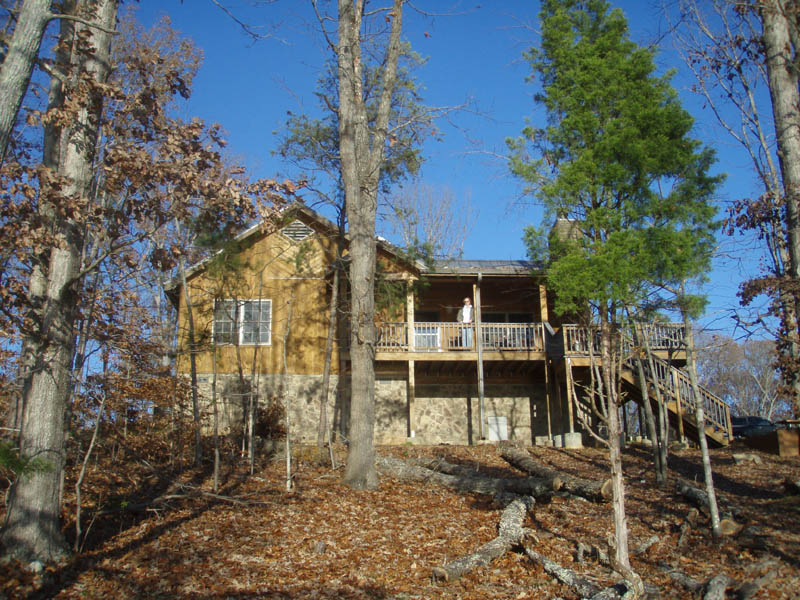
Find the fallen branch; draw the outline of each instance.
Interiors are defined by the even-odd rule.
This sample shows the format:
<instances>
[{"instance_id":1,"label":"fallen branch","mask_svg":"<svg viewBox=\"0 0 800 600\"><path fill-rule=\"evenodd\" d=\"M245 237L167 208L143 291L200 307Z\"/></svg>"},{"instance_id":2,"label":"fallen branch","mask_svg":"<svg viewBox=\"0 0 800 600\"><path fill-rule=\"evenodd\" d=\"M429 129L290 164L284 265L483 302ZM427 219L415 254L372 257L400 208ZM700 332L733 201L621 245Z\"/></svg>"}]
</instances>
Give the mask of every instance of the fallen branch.
<instances>
[{"instance_id":1,"label":"fallen branch","mask_svg":"<svg viewBox=\"0 0 800 600\"><path fill-rule=\"evenodd\" d=\"M432 572L432 578L434 582L451 582L459 579L462 575L479 567L488 565L492 561L506 553L513 546L519 543L525 531L521 526L529 510L533 508L535 502L532 497L526 496L512 501L502 513L499 524L497 537L480 547L476 552L458 559L443 566L434 568Z\"/></svg>"},{"instance_id":2,"label":"fallen branch","mask_svg":"<svg viewBox=\"0 0 800 600\"><path fill-rule=\"evenodd\" d=\"M99 510L94 513L94 517L121 512L131 512L136 513L152 510L154 506L161 505L174 500L185 500L194 499L203 496L212 498L219 501L227 502L241 506L263 505L267 503L259 502L255 503L229 496L212 493L189 486L179 485L180 488L186 487L190 489L189 493L181 494L163 494L146 502L134 504L122 504L119 508Z\"/></svg>"},{"instance_id":3,"label":"fallen branch","mask_svg":"<svg viewBox=\"0 0 800 600\"><path fill-rule=\"evenodd\" d=\"M504 460L516 468L531 475L553 482L558 482L558 489L595 502L606 502L612 498L611 478L603 481L599 481L577 477L540 464L533 459L529 453L513 447L508 447L501 450L501 455Z\"/></svg>"},{"instance_id":4,"label":"fallen branch","mask_svg":"<svg viewBox=\"0 0 800 600\"><path fill-rule=\"evenodd\" d=\"M551 484L540 479L534 478L494 478L475 473L460 475L450 475L438 472L422 467L411 465L401 460L390 457L379 457L376 462L378 469L396 478L415 481L430 481L463 492L470 492L494 496L501 493L509 493L527 496L532 496L537 499L549 499L554 491Z\"/></svg>"},{"instance_id":5,"label":"fallen branch","mask_svg":"<svg viewBox=\"0 0 800 600\"><path fill-rule=\"evenodd\" d=\"M711 578L705 585L703 597L704 600L725 600L728 588L736 587L737 582L725 574L720 573Z\"/></svg>"},{"instance_id":6,"label":"fallen branch","mask_svg":"<svg viewBox=\"0 0 800 600\"><path fill-rule=\"evenodd\" d=\"M748 600L754 597L762 587L771 583L775 580L778 574L777 569L773 569L751 582L742 583L723 573L717 574L704 583L698 581L679 570L666 565L661 565L661 568L667 571L670 578L692 594L702 594L703 600L724 600L729 597L734 597L738 600Z\"/></svg>"},{"instance_id":7,"label":"fallen branch","mask_svg":"<svg viewBox=\"0 0 800 600\"><path fill-rule=\"evenodd\" d=\"M588 598L592 600L632 600L641 596L641 592L637 591L626 582L620 582L610 587L602 588L581 576L574 571L555 562L541 554L534 551L524 546L524 553L536 563L542 566L545 571L561 583L574 589L581 598Z\"/></svg>"},{"instance_id":8,"label":"fallen branch","mask_svg":"<svg viewBox=\"0 0 800 600\"><path fill-rule=\"evenodd\" d=\"M708 496L706 492L683 481L677 480L676 487L678 492L691 503L706 514L709 514L709 507ZM735 507L729 507L727 516L721 516L720 521L720 528L722 535L728 536L737 534L741 531L743 526L737 523L733 517L741 517L742 511Z\"/></svg>"},{"instance_id":9,"label":"fallen branch","mask_svg":"<svg viewBox=\"0 0 800 600\"><path fill-rule=\"evenodd\" d=\"M572 588L582 597L591 597L601 591L600 587L581 576L574 571L555 562L541 554L534 551L525 546L524 551L527 556L536 563L542 566L543 570L563 584Z\"/></svg>"}]
</instances>

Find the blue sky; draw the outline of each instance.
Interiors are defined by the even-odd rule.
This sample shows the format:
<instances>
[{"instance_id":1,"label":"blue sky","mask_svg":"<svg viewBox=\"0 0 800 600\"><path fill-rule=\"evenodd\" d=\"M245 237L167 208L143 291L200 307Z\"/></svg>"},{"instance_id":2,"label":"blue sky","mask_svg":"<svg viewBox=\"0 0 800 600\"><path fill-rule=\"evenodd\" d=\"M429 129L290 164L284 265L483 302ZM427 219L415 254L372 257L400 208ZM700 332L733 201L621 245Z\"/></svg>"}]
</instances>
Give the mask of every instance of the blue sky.
<instances>
[{"instance_id":1,"label":"blue sky","mask_svg":"<svg viewBox=\"0 0 800 600\"><path fill-rule=\"evenodd\" d=\"M404 32L414 49L429 59L418 74L425 103L431 106L456 106L472 100L478 112L453 115L454 124L440 122L444 140L429 142L424 149L426 161L420 174L423 184L437 188L448 188L457 199L469 201L478 214L465 245L465 259L525 259L522 237L524 226L541 221L541 211L529 201L520 202L520 184L508 175L504 160L506 138L519 135L526 118L542 123L543 113L532 104L533 85L524 81L530 72L521 54L535 43L538 2L510 0L505 1L424 3L449 15L432 17L405 10ZM277 143L276 133L286 121L287 111L313 113L318 109L313 94L325 50L308 0L281 0L256 7L249 0L228 0L224 3L239 18L273 37L255 43L210 0L142 0L136 13L146 27L166 13L175 27L204 50L204 61L185 114L221 124L228 133L229 152L256 177L271 177L288 171L272 153ZM717 170L729 174L719 196L719 206L755 192L747 158L719 131L713 118L696 96L687 91L690 81L680 70L683 64L666 39L656 60L660 70L680 69L673 83L696 120L695 136L716 149L720 158ZM711 283L706 289L711 304L704 321L712 330L731 331L730 310L738 305L735 295L738 282L755 271L758 253L742 240L720 239L722 257L716 261ZM647 46L659 38L667 26L649 1L610 2L623 9L629 20L632 40Z\"/></svg>"}]
</instances>

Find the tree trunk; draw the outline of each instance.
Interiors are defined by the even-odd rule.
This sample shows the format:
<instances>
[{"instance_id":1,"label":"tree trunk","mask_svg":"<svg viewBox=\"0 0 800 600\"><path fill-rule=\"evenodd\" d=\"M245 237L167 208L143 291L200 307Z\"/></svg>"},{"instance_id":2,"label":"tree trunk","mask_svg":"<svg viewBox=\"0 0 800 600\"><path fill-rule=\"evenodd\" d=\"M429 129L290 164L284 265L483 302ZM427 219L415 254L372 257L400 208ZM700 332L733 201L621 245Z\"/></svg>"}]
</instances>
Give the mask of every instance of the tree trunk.
<instances>
[{"instance_id":1,"label":"tree trunk","mask_svg":"<svg viewBox=\"0 0 800 600\"><path fill-rule=\"evenodd\" d=\"M65 243L51 249L46 274L46 285L43 298L33 298L34 306L38 306L34 332L26 337L25 343L36 361L33 369L26 374L21 442L21 455L28 457L39 457L49 462L52 468L17 480L11 493L6 524L2 537L3 544L17 555L47 561L59 559L68 551L59 524L59 494L65 458L65 417L71 388L70 376L75 347L75 320L77 315L80 262L84 243L82 226L69 218L61 217L52 224ZM88 198L103 101L99 91L93 90L71 127L64 129L66 143L62 144L58 171L69 181L62 191L67 202ZM82 75L103 83L108 76L111 34L96 28L80 27L86 30L87 41L94 50L93 55L75 55L72 62L78 77ZM93 7L95 20L106 29L114 30L118 0L99 0Z\"/></svg>"},{"instance_id":2,"label":"tree trunk","mask_svg":"<svg viewBox=\"0 0 800 600\"><path fill-rule=\"evenodd\" d=\"M194 430L194 465L199 466L202 462L202 437L200 417L199 398L196 353L197 355L197 342L195 334L193 307L187 283L185 260L182 255L179 260L179 268L186 312L187 328L187 334L189 350L191 395Z\"/></svg>"},{"instance_id":3,"label":"tree trunk","mask_svg":"<svg viewBox=\"0 0 800 600\"><path fill-rule=\"evenodd\" d=\"M219 448L219 413L217 401L218 358L217 349L217 344L213 341L212 380L212 388L211 392L212 396L213 424L214 448L213 481L213 490L216 494L219 490L220 453Z\"/></svg>"},{"instance_id":4,"label":"tree trunk","mask_svg":"<svg viewBox=\"0 0 800 600\"><path fill-rule=\"evenodd\" d=\"M655 472L656 485L661 486L665 485L667 481L667 469L659 446L661 441L658 433L649 395L649 388L644 365L644 360L641 354L643 350L651 358L651 351L647 331L642 331L643 327L633 326L634 342L640 349L640 355L635 359L645 415L645 421L648 436L651 442ZM658 402L662 399L656 381L656 394Z\"/></svg>"},{"instance_id":5,"label":"tree trunk","mask_svg":"<svg viewBox=\"0 0 800 600\"><path fill-rule=\"evenodd\" d=\"M29 280L28 296L32 301L30 306L40 306L46 294L47 282L46 272L50 254L47 250L32 257L31 274ZM43 152L43 165L54 172L58 171L61 153L62 128L49 120L44 127ZM60 23L59 40L63 41L57 45L55 53L55 67L64 74L68 71L71 59L70 45L66 42L73 38L74 22L63 18ZM20 355L19 382L29 382L32 372L36 368L37 350L29 342L23 339ZM22 386L15 398L15 405L7 426L15 431L16 445L20 444L21 427L24 410L25 392ZM59 109L63 106L63 83L58 77L51 77L48 95L48 108ZM52 206L45 202L40 209L40 214L49 221L53 218ZM62 7L63 13L74 13L75 0L65 0ZM33 310L30 309L32 321L38 319Z\"/></svg>"},{"instance_id":6,"label":"tree trunk","mask_svg":"<svg viewBox=\"0 0 800 600\"><path fill-rule=\"evenodd\" d=\"M623 568L630 569L627 523L625 509L625 495L622 466L620 442L621 431L619 417L619 406L617 388L617 381L614 375L614 360L616 356L613 344L616 340L611 336L617 333L605 312L601 312L601 338L602 376L607 405L608 440L613 498L612 502L613 510L614 533L616 562Z\"/></svg>"},{"instance_id":7,"label":"tree trunk","mask_svg":"<svg viewBox=\"0 0 800 600\"><path fill-rule=\"evenodd\" d=\"M337 256L337 261L334 270L331 295L331 302L329 314L329 325L326 343L322 383L320 393L320 408L317 441L317 446L320 451L323 448L327 438L330 439L328 434L329 430L327 407L328 403L328 393L333 347L333 343L335 336L337 327L339 280L339 274L340 266Z\"/></svg>"},{"instance_id":8,"label":"tree trunk","mask_svg":"<svg viewBox=\"0 0 800 600\"><path fill-rule=\"evenodd\" d=\"M285 415L285 429L286 491L290 492L293 485L292 473L291 446L291 412L290 395L287 384L288 374L288 358L287 347L291 332L291 328L295 295L295 289L293 289L290 299L287 301L288 309L286 327L283 338L283 382L282 386L284 399Z\"/></svg>"},{"instance_id":9,"label":"tree trunk","mask_svg":"<svg viewBox=\"0 0 800 600\"><path fill-rule=\"evenodd\" d=\"M800 206L800 99L798 95L798 75L796 63L796 49L792 33L796 33L798 13L795 2L788 0L766 0L760 3L760 16L763 26L763 41L776 134L777 145L784 189L785 227L790 260L788 267L790 290L795 290L800 279L800 219L798 213ZM800 413L800 334L796 315L800 314L800 296L794 291L787 300L794 303L788 314L793 317L793 322L785 322L785 342L794 364L783 372L788 375L796 413Z\"/></svg>"},{"instance_id":10,"label":"tree trunk","mask_svg":"<svg viewBox=\"0 0 800 600\"><path fill-rule=\"evenodd\" d=\"M713 480L713 476L705 429L704 407L697 379L697 374L694 356L695 349L692 325L687 312L682 309L682 314L685 332L687 369L694 400L696 424L703 465L704 476L708 498L713 538L721 538L720 520Z\"/></svg>"},{"instance_id":11,"label":"tree trunk","mask_svg":"<svg viewBox=\"0 0 800 600\"><path fill-rule=\"evenodd\" d=\"M21 105L29 84L32 72L37 60L44 32L53 15L50 11L52 0L25 0L22 4L16 26L0 70L0 166L4 162L7 152L10 139Z\"/></svg>"},{"instance_id":12,"label":"tree trunk","mask_svg":"<svg viewBox=\"0 0 800 600\"><path fill-rule=\"evenodd\" d=\"M374 389L375 385L374 358L375 354L374 289L376 250L375 222L380 171L384 161L387 129L401 42L403 0L394 0L393 10L385 16L392 21L381 80L382 86L377 112L371 128L362 90L361 24L362 16L362 1L338 0L338 40L336 48L338 63L339 93L339 142L342 178L350 236L351 332L350 346L351 368L350 439L344 481L354 489L368 489L377 487L374 447Z\"/></svg>"}]
</instances>

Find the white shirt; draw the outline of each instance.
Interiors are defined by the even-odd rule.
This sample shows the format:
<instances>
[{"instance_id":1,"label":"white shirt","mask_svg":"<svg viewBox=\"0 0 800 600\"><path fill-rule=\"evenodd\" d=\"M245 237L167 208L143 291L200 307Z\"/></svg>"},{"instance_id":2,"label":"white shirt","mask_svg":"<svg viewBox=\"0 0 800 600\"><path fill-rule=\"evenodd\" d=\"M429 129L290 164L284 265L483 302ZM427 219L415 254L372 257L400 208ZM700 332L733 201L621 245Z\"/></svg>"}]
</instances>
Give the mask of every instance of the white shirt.
<instances>
[{"instance_id":1,"label":"white shirt","mask_svg":"<svg viewBox=\"0 0 800 600\"><path fill-rule=\"evenodd\" d=\"M464 305L462 309L462 314L463 320L462 322L466 323L470 323L472 320L472 305Z\"/></svg>"}]
</instances>

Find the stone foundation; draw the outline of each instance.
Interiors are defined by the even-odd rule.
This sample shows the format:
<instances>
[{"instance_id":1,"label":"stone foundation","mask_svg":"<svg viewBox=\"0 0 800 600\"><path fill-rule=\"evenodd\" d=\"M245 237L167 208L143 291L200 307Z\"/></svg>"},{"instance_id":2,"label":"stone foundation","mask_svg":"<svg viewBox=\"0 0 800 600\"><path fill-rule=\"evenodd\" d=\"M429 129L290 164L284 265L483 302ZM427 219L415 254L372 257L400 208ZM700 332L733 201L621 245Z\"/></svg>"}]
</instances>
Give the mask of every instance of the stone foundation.
<instances>
[{"instance_id":1,"label":"stone foundation","mask_svg":"<svg viewBox=\"0 0 800 600\"><path fill-rule=\"evenodd\" d=\"M307 443L316 442L320 407L319 402L322 380L322 375L261 375L257 377L258 398L260 406L267 406L276 399L287 405L290 417L291 439L298 442ZM217 375L217 404L220 434L241 433L243 418L247 414L249 399L249 390L242 392L238 375ZM212 389L213 376L201 373L198 377L198 387L201 397L201 408L205 433L210 434L213 427ZM346 401L343 394L337 395L338 376L331 374L328 397L328 414L329 424L337 423L337 430L342 421L343 405ZM248 384L249 377L245 377Z\"/></svg>"},{"instance_id":2,"label":"stone foundation","mask_svg":"<svg viewBox=\"0 0 800 600\"><path fill-rule=\"evenodd\" d=\"M476 445L481 439L480 416L480 403L476 384L417 384L411 426L409 422L408 385L405 378L378 374L376 378L375 441L378 445L407 443ZM487 383L484 389L485 438L490 441L513 440L530 446L548 436L547 408L544 384L509 384ZM260 375L258 379L258 398L262 407L277 398L289 406L292 441L315 444L317 436L321 375ZM240 433L250 396L240 391L238 375L218 375L217 398L221 433ZM348 389L338 390L338 376L331 375L328 400L328 418L336 433L348 438L349 393ZM211 375L202 374L198 377L205 431L210 434L213 425L211 402ZM551 401L550 426L554 437L566 429L562 413Z\"/></svg>"}]
</instances>

